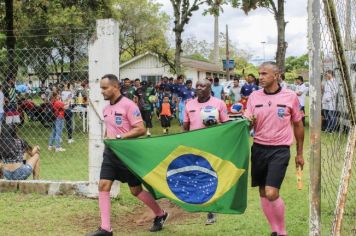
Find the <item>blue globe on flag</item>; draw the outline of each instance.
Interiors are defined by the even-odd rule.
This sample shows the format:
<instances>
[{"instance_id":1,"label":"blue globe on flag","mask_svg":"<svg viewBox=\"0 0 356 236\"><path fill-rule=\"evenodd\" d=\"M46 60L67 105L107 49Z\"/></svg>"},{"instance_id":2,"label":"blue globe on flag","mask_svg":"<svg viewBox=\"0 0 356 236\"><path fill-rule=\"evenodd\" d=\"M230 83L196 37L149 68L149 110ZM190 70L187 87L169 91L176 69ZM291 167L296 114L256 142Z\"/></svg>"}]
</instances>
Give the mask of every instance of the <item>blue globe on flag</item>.
<instances>
[{"instance_id":1,"label":"blue globe on flag","mask_svg":"<svg viewBox=\"0 0 356 236\"><path fill-rule=\"evenodd\" d=\"M217 174L208 161L204 157L193 154L185 154L178 157L172 161L168 167L168 170L166 176L167 182L170 189L177 198L184 202L192 204L202 204L209 201L214 195L216 191L218 183L218 178Z\"/></svg>"}]
</instances>

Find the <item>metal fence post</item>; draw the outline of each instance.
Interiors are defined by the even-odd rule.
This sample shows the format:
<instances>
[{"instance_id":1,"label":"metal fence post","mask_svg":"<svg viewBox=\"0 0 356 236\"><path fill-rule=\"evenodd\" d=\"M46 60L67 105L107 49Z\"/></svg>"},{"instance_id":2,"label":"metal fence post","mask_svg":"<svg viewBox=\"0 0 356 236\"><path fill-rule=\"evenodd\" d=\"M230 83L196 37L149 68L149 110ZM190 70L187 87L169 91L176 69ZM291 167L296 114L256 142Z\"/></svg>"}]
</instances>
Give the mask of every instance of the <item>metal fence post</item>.
<instances>
[{"instance_id":1,"label":"metal fence post","mask_svg":"<svg viewBox=\"0 0 356 236\"><path fill-rule=\"evenodd\" d=\"M321 236L321 85L320 40L320 0L308 0L308 28L309 60L310 96L310 116L309 120L310 134L310 180L309 206L310 210L309 217L309 236Z\"/></svg>"}]
</instances>

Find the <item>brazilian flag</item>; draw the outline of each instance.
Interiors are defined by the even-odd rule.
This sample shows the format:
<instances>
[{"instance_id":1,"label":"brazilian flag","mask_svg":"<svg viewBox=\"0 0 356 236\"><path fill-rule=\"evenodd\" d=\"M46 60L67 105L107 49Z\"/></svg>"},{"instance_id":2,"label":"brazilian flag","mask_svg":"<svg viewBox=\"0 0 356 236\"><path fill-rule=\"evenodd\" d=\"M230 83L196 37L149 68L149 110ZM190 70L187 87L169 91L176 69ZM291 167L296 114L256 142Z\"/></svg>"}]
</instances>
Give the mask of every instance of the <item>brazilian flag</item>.
<instances>
[{"instance_id":1,"label":"brazilian flag","mask_svg":"<svg viewBox=\"0 0 356 236\"><path fill-rule=\"evenodd\" d=\"M247 203L247 190L249 143L248 122L243 120L226 123L208 128L183 133L157 137L140 139L114 140L105 140L105 144L125 163L130 170L143 180L145 186L152 193L156 199L164 197L169 199L184 209L191 212L210 212L240 214L245 211Z\"/></svg>"}]
</instances>

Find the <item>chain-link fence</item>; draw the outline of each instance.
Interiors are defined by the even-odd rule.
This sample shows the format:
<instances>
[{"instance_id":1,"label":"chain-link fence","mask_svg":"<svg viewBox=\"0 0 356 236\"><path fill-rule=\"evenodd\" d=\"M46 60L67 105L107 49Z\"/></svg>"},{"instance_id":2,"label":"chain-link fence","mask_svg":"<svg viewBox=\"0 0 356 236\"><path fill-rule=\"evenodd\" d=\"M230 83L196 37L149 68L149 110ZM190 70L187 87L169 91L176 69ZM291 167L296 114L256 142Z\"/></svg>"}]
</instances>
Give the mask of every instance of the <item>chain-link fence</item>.
<instances>
[{"instance_id":1,"label":"chain-link fence","mask_svg":"<svg viewBox=\"0 0 356 236\"><path fill-rule=\"evenodd\" d=\"M88 180L88 133L89 125L87 111L89 103L88 72L88 61L87 44L80 47L46 48L28 48L12 50L0 50L0 75L1 87L0 98L3 94L4 100L0 99L0 112L3 105L2 122L2 128L16 127L18 138L24 140L33 148L38 145L40 149L39 154L40 158L39 167L40 171L39 179L50 180ZM18 156L21 151L25 152L29 150L25 145L10 145L16 142L16 137L3 136L2 144L8 146L5 150L8 156ZM14 161L2 160L3 169L12 169ZM32 152L24 156L30 161ZM3 178L10 177L3 171ZM21 157L17 157L17 163Z\"/></svg>"},{"instance_id":2,"label":"chain-link fence","mask_svg":"<svg viewBox=\"0 0 356 236\"><path fill-rule=\"evenodd\" d=\"M320 65L321 95L321 111L316 109L316 107L311 107L311 112L321 112L322 121L321 126L320 140L321 144L321 215L322 235L356 235L356 177L355 173L356 167L356 158L352 159L354 156L355 142L355 117L356 77L356 0L324 0L320 2L320 19L311 17L310 21L317 21L320 27L320 35L313 38L312 45L320 45L318 63L313 62ZM312 134L314 138L318 132ZM316 80L320 78L312 78Z\"/></svg>"}]
</instances>

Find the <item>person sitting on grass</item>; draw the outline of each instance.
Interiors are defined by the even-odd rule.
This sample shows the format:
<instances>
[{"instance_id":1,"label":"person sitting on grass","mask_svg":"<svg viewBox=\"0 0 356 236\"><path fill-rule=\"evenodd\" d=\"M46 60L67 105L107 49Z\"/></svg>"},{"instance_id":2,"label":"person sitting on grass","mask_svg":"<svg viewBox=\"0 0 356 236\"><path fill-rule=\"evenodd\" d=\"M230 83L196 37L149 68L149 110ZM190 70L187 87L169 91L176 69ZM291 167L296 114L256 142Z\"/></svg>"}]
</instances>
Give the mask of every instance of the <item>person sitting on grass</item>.
<instances>
[{"instance_id":1,"label":"person sitting on grass","mask_svg":"<svg viewBox=\"0 0 356 236\"><path fill-rule=\"evenodd\" d=\"M40 169L40 149L38 145L33 148L24 140L17 136L15 125L9 125L3 124L0 135L0 155L2 163L3 163L2 170L4 177L9 180L26 180L32 173L34 181L35 180L39 179ZM25 152L29 157L24 161Z\"/></svg>"}]
</instances>

